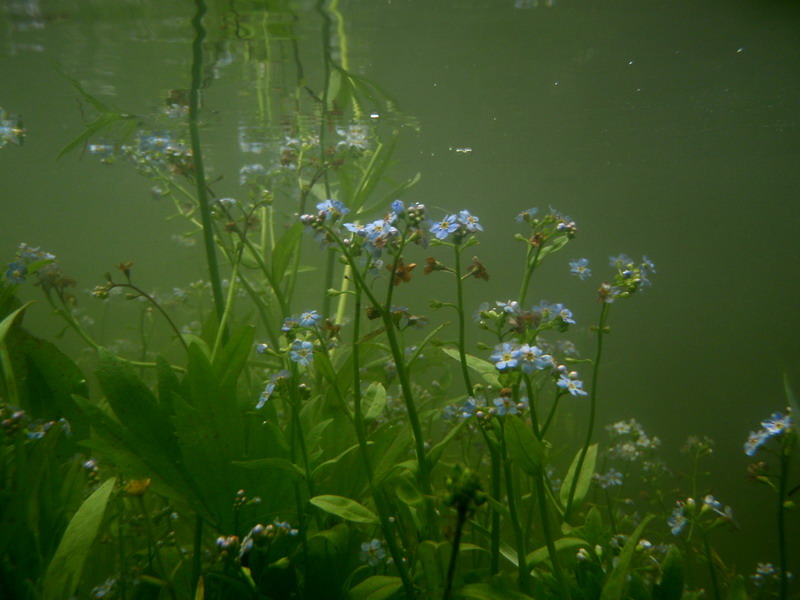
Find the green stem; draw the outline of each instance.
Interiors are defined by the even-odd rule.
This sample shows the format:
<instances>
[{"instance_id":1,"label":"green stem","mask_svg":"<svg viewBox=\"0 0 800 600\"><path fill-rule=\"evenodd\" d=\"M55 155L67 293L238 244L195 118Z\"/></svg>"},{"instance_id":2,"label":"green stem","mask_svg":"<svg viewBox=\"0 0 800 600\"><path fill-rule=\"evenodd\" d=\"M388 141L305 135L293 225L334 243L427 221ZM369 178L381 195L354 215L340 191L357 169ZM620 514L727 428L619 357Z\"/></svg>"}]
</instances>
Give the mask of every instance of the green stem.
<instances>
[{"instance_id":1,"label":"green stem","mask_svg":"<svg viewBox=\"0 0 800 600\"><path fill-rule=\"evenodd\" d=\"M786 543L785 518L785 499L787 496L790 450L787 446L793 442L787 438L783 442L780 457L780 470L777 514L778 542L780 573L780 591L779 596L780 600L786 600L788 596L788 579L789 579Z\"/></svg>"},{"instance_id":2,"label":"green stem","mask_svg":"<svg viewBox=\"0 0 800 600\"><path fill-rule=\"evenodd\" d=\"M560 562L554 542L547 510L548 504L544 487L546 484L543 470L540 468L535 479L535 484L543 534L548 552L552 565L553 571L558 582L563 596L566 600L570 600L570 592Z\"/></svg>"},{"instance_id":3,"label":"green stem","mask_svg":"<svg viewBox=\"0 0 800 600\"><path fill-rule=\"evenodd\" d=\"M526 297L531 277L536 268L538 259L543 245L541 244L537 246L534 253L533 251L533 259L531 260L532 245L528 247L526 269L521 286L518 302L520 306L523 305Z\"/></svg>"},{"instance_id":4,"label":"green stem","mask_svg":"<svg viewBox=\"0 0 800 600\"><path fill-rule=\"evenodd\" d=\"M159 303L150 295L140 288L130 283L124 284L116 284L112 282L110 285L114 287L128 288L133 290L138 294L146 299L150 304L156 308L165 319L175 335L185 350L189 349L179 329Z\"/></svg>"},{"instance_id":5,"label":"green stem","mask_svg":"<svg viewBox=\"0 0 800 600\"><path fill-rule=\"evenodd\" d=\"M162 579L166 584L170 596L175 600L177 600L177 598L172 581L171 581L162 561L151 519L146 510L144 502L143 495L138 495L137 497L144 520L146 533L148 537L149 543L152 547L159 574Z\"/></svg>"},{"instance_id":6,"label":"green stem","mask_svg":"<svg viewBox=\"0 0 800 600\"><path fill-rule=\"evenodd\" d=\"M381 491L375 484L373 468L370 459L362 408L359 344L361 315L361 291L357 288L355 292L355 312L353 320L353 339L352 350L354 401L354 425L359 446L372 495L374 499L380 523L386 539L387 545L402 582L403 587L408 600L413 600L415 596L414 587L405 564L401 550L397 542L390 519L386 500Z\"/></svg>"},{"instance_id":7,"label":"green stem","mask_svg":"<svg viewBox=\"0 0 800 600\"><path fill-rule=\"evenodd\" d=\"M461 276L461 251L459 245L455 243L454 247L455 253L455 270L457 293L458 330L459 338L458 347L462 374L466 388L467 396L472 396L473 390L466 361L465 342L465 320L464 311L463 284Z\"/></svg>"},{"instance_id":8,"label":"green stem","mask_svg":"<svg viewBox=\"0 0 800 600\"><path fill-rule=\"evenodd\" d=\"M705 555L709 570L714 597L714 600L721 600L721 596L714 563L712 556L711 550L706 531L701 526L700 528L702 535Z\"/></svg>"},{"instance_id":9,"label":"green stem","mask_svg":"<svg viewBox=\"0 0 800 600\"><path fill-rule=\"evenodd\" d=\"M206 31L202 23L203 17L207 11L205 0L194 0L197 12L192 20L192 24L196 34L192 45L193 57L188 121L195 172L195 180L202 224L206 255L215 306L219 322L223 321L224 305L219 268L216 255L211 210L206 183L198 120L200 89L202 85L203 61L203 47Z\"/></svg>"},{"instance_id":10,"label":"green stem","mask_svg":"<svg viewBox=\"0 0 800 600\"><path fill-rule=\"evenodd\" d=\"M236 254L228 290L224 311L218 327L217 334L211 356L212 364L221 346L224 334L227 328L227 324L234 301L237 283L240 261L243 248L240 246Z\"/></svg>"},{"instance_id":11,"label":"green stem","mask_svg":"<svg viewBox=\"0 0 800 600\"><path fill-rule=\"evenodd\" d=\"M429 526L433 526L434 518L432 487L430 482L429 467L426 459L425 442L419 417L415 403L408 373L406 368L403 351L398 340L389 305L382 306L364 279L357 266L355 259L334 232L328 230L343 251L346 258L356 279L357 287L365 293L374 307L380 311L391 353L395 363L403 397L414 439L419 471L419 477L423 492L426 498L429 520ZM391 289L387 293L387 303L391 301L391 290L394 274L397 264L396 258L389 283ZM402 249L401 245L398 255Z\"/></svg>"},{"instance_id":12,"label":"green stem","mask_svg":"<svg viewBox=\"0 0 800 600\"><path fill-rule=\"evenodd\" d=\"M504 423L501 423L502 441L502 455L510 520L514 530L518 567L518 576L520 588L524 593L530 593L530 575L527 563L527 556L525 538L521 527L516 505L516 497L513 482L513 477L510 460L508 458L504 432Z\"/></svg>"},{"instance_id":13,"label":"green stem","mask_svg":"<svg viewBox=\"0 0 800 600\"><path fill-rule=\"evenodd\" d=\"M582 469L592 438L596 415L597 395L597 389L599 369L602 356L603 344L610 304L604 302L601 309L601 313L597 330L598 334L597 351L593 365L591 385L590 408L589 422L586 436L572 480L570 484L570 489L567 502L565 506L564 518L565 522L569 519L580 473Z\"/></svg>"},{"instance_id":14,"label":"green stem","mask_svg":"<svg viewBox=\"0 0 800 600\"><path fill-rule=\"evenodd\" d=\"M451 554L448 569L445 588L442 596L443 600L449 600L454 576L463 528L466 521L467 513L467 507L459 506L457 510L457 519L456 528L452 545Z\"/></svg>"},{"instance_id":15,"label":"green stem","mask_svg":"<svg viewBox=\"0 0 800 600\"><path fill-rule=\"evenodd\" d=\"M191 581L193 588L193 597L196 597L196 591L199 584L201 574L202 558L202 548L203 520L198 514L195 518L194 540L192 560L192 572Z\"/></svg>"}]
</instances>

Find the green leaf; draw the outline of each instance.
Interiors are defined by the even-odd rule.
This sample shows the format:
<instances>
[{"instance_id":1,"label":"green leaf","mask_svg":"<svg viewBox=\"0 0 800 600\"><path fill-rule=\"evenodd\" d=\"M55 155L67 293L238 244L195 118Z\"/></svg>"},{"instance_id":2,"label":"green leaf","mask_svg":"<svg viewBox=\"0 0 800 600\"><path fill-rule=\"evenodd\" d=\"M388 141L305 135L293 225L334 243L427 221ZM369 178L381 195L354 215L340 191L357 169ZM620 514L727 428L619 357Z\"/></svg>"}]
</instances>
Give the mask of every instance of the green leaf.
<instances>
[{"instance_id":1,"label":"green leaf","mask_svg":"<svg viewBox=\"0 0 800 600\"><path fill-rule=\"evenodd\" d=\"M241 459L244 455L244 441L242 415L237 403L235 382L229 378L222 382L217 372L211 365L201 346L192 342L189 347L188 368L184 383L188 386L187 402L194 408L198 416L213 433L216 445L223 457L229 460ZM227 369L223 370L230 373Z\"/></svg>"},{"instance_id":2,"label":"green leaf","mask_svg":"<svg viewBox=\"0 0 800 600\"><path fill-rule=\"evenodd\" d=\"M114 112L98 99L86 92L78 80L71 77L60 71L59 71L61 75L68 79L73 87L85 101L92 105L99 113L110 113Z\"/></svg>"},{"instance_id":3,"label":"green leaf","mask_svg":"<svg viewBox=\"0 0 800 600\"><path fill-rule=\"evenodd\" d=\"M30 301L5 317L0 324L0 343L3 343L6 335L16 319L23 314L25 310L33 304L33 301Z\"/></svg>"},{"instance_id":4,"label":"green leaf","mask_svg":"<svg viewBox=\"0 0 800 600\"><path fill-rule=\"evenodd\" d=\"M539 253L537 260L537 266L543 261L545 257L560 250L566 245L569 240L569 236L565 234L555 239L556 240L551 243L544 246Z\"/></svg>"},{"instance_id":5,"label":"green leaf","mask_svg":"<svg viewBox=\"0 0 800 600\"><path fill-rule=\"evenodd\" d=\"M98 351L99 367L96 374L110 406L121 423L143 443L153 448L158 448L168 457L175 460L179 457L174 431L168 417L149 388L138 376L130 365L122 361L103 349Z\"/></svg>"},{"instance_id":6,"label":"green leaf","mask_svg":"<svg viewBox=\"0 0 800 600\"><path fill-rule=\"evenodd\" d=\"M17 318L33 303L29 302L6 316L0 324L0 369L2 372L8 401L14 405L20 406L19 387L18 382L13 369L11 357L8 349L5 343L5 337Z\"/></svg>"},{"instance_id":7,"label":"green leaf","mask_svg":"<svg viewBox=\"0 0 800 600\"><path fill-rule=\"evenodd\" d=\"M442 563L438 544L429 540L420 543L417 550L417 556L422 568L425 579L427 594L427 598L436 598L441 597L444 587L444 579L446 567Z\"/></svg>"},{"instance_id":8,"label":"green leaf","mask_svg":"<svg viewBox=\"0 0 800 600\"><path fill-rule=\"evenodd\" d=\"M233 332L223 348L215 358L214 365L221 387L235 388L239 376L252 350L255 332L255 327L247 325Z\"/></svg>"},{"instance_id":9,"label":"green leaf","mask_svg":"<svg viewBox=\"0 0 800 600\"><path fill-rule=\"evenodd\" d=\"M393 480L393 489L398 499L403 503L410 506L418 506L422 505L424 498L414 481L408 476L402 475ZM409 473L407 471L403 473Z\"/></svg>"},{"instance_id":10,"label":"green leaf","mask_svg":"<svg viewBox=\"0 0 800 600\"><path fill-rule=\"evenodd\" d=\"M340 496L328 495L323 495L310 498L310 503L324 511L349 521L368 524L378 524L378 517L371 511L354 500Z\"/></svg>"},{"instance_id":11,"label":"green leaf","mask_svg":"<svg viewBox=\"0 0 800 600\"><path fill-rule=\"evenodd\" d=\"M85 500L71 520L65 532L45 575L43 585L43 600L60 600L71 597L77 589L85 562L90 552L93 543L98 534L108 502L116 481L116 477L107 480Z\"/></svg>"},{"instance_id":12,"label":"green leaf","mask_svg":"<svg viewBox=\"0 0 800 600\"><path fill-rule=\"evenodd\" d=\"M337 374L332 364L328 355L324 352L317 352L314 357L316 366L321 375L331 384L336 385L337 381Z\"/></svg>"},{"instance_id":13,"label":"green leaf","mask_svg":"<svg viewBox=\"0 0 800 600\"><path fill-rule=\"evenodd\" d=\"M86 125L86 129L63 147L56 157L56 161L69 152L87 142L90 138L103 131L110 129L122 116L118 114L109 112L103 113L94 119L93 121Z\"/></svg>"},{"instance_id":14,"label":"green leaf","mask_svg":"<svg viewBox=\"0 0 800 600\"><path fill-rule=\"evenodd\" d=\"M381 415L386 405L386 391L383 385L379 382L372 382L366 391L362 400L362 411L364 422L367 423L373 421Z\"/></svg>"},{"instance_id":15,"label":"green leaf","mask_svg":"<svg viewBox=\"0 0 800 600\"><path fill-rule=\"evenodd\" d=\"M472 583L461 588L454 593L454 598L461 598L479 600L531 600L530 596L511 590L501 588L487 584L479 583Z\"/></svg>"},{"instance_id":16,"label":"green leaf","mask_svg":"<svg viewBox=\"0 0 800 600\"><path fill-rule=\"evenodd\" d=\"M678 548L674 545L670 545L667 553L661 564L661 581L653 586L652 595L652 600L680 600L682 596L684 583L684 574L682 554Z\"/></svg>"},{"instance_id":17,"label":"green leaf","mask_svg":"<svg viewBox=\"0 0 800 600\"><path fill-rule=\"evenodd\" d=\"M389 598L402 588L402 582L399 577L391 576L375 575L366 579L350 590L350 596L351 600L384 600Z\"/></svg>"},{"instance_id":18,"label":"green leaf","mask_svg":"<svg viewBox=\"0 0 800 600\"><path fill-rule=\"evenodd\" d=\"M620 554L616 565L608 577L601 593L600 600L622 600L626 586L629 567L637 545L641 537L642 532L653 516L651 515L644 518L626 542Z\"/></svg>"},{"instance_id":19,"label":"green leaf","mask_svg":"<svg viewBox=\"0 0 800 600\"><path fill-rule=\"evenodd\" d=\"M394 152L396 146L398 134L394 133L391 140L388 145L383 144L379 144L369 163L355 194L352 209L357 213L370 196L377 185L383 178L385 172L391 163L391 158Z\"/></svg>"},{"instance_id":20,"label":"green leaf","mask_svg":"<svg viewBox=\"0 0 800 600\"><path fill-rule=\"evenodd\" d=\"M267 470L279 470L289 475L294 480L305 480L305 475L299 467L287 459L277 458L262 458L246 461L233 461L233 464L246 469Z\"/></svg>"},{"instance_id":21,"label":"green leaf","mask_svg":"<svg viewBox=\"0 0 800 600\"><path fill-rule=\"evenodd\" d=\"M598 444L592 444L587 450L586 456L580 472L577 476L578 480L573 498L572 507L579 506L584 500L589 491L592 477L594 473L597 458ZM560 499L562 506L566 507L573 480L576 476L576 471L582 449L579 449L574 458L568 470L560 491Z\"/></svg>"},{"instance_id":22,"label":"green leaf","mask_svg":"<svg viewBox=\"0 0 800 600\"><path fill-rule=\"evenodd\" d=\"M466 362L468 367L480 375L485 382L497 388L501 388L497 371L494 365L489 362L466 353ZM441 349L445 354L460 362L460 355L458 350L453 348L443 347Z\"/></svg>"},{"instance_id":23,"label":"green leaf","mask_svg":"<svg viewBox=\"0 0 800 600\"><path fill-rule=\"evenodd\" d=\"M292 258L298 250L300 242L302 238L303 226L300 222L297 222L287 229L278 241L272 253L272 280L276 285L281 281Z\"/></svg>"},{"instance_id":24,"label":"green leaf","mask_svg":"<svg viewBox=\"0 0 800 600\"><path fill-rule=\"evenodd\" d=\"M179 464L167 457L159 447L145 443L108 414L84 398L74 394L73 398L88 419L98 438L83 442L85 446L98 449L100 455L108 458L109 462L122 469L124 474L136 478L157 477L169 487L178 491L166 494L173 498L183 495L190 495L189 486L182 472L183 465Z\"/></svg>"},{"instance_id":25,"label":"green leaf","mask_svg":"<svg viewBox=\"0 0 800 600\"><path fill-rule=\"evenodd\" d=\"M441 441L431 448L426 457L430 470L432 470L440 459L446 447L450 442L460 431L467 424L468 420L462 420L456 426L450 429L446 435Z\"/></svg>"},{"instance_id":26,"label":"green leaf","mask_svg":"<svg viewBox=\"0 0 800 600\"><path fill-rule=\"evenodd\" d=\"M737 575L733 580L728 591L727 600L748 600L748 595L746 589L745 580L742 575Z\"/></svg>"},{"instance_id":27,"label":"green leaf","mask_svg":"<svg viewBox=\"0 0 800 600\"><path fill-rule=\"evenodd\" d=\"M544 455L541 443L535 436L530 428L517 418L512 415L505 419L505 437L509 455L525 473L531 476L536 476L541 468L541 463Z\"/></svg>"},{"instance_id":28,"label":"green leaf","mask_svg":"<svg viewBox=\"0 0 800 600\"><path fill-rule=\"evenodd\" d=\"M180 393L180 382L175 372L170 364L160 353L156 358L156 369L158 384L158 392L159 404L167 413L172 414L172 396L176 393Z\"/></svg>"}]
</instances>

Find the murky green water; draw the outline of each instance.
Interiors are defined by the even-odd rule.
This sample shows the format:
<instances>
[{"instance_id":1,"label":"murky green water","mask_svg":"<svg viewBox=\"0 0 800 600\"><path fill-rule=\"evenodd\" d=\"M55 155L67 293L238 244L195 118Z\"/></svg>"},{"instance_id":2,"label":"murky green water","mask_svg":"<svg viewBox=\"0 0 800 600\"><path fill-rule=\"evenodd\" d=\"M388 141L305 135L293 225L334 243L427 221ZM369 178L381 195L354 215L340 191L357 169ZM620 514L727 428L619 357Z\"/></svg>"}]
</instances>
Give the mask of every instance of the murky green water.
<instances>
[{"instance_id":1,"label":"murky green water","mask_svg":"<svg viewBox=\"0 0 800 600\"><path fill-rule=\"evenodd\" d=\"M491 274L490 283L468 288L467 306L516 293L519 274L510 240L514 215L531 206L555 207L576 219L580 233L568 253L552 262L537 282L550 301L562 289L579 321L575 341L589 351L598 304L568 272L567 261L585 255L598 269L619 252L650 256L659 268L656 285L612 315L600 423L634 416L664 441L665 454L674 457L687 434L706 434L716 440L714 494L735 500L741 531L731 536L747 566L765 558L761 554L763 493L746 482L742 442L764 416L783 407L782 374L800 387L800 314L797 310L800 245L796 230L800 214L800 5L790 1L498 0L350 0L322 8L312 3L237 2L213 7L208 16L202 116L206 159L219 196L237 196L240 167L261 161L288 134L298 101L303 118L311 119L312 96L294 87L300 65L309 90L321 94L324 44L355 73L379 84L397 109L376 102L375 126L399 132L394 174L399 181L421 173L421 181L403 197L448 211L466 207L480 217L486 231L480 254ZM115 263L132 260L154 289L180 288L205 275L201 246L181 246L172 238L186 231L171 207L151 196L151 183L125 164L105 165L80 148L55 161L57 154L95 115L70 84L71 77L104 103L144 121L163 109L170 91L189 87L193 7L187 2L4 2L0 19L0 107L21 118L27 133L24 144L0 149L3 218L0 222L0 255L9 261L21 240L55 253L82 289L91 289ZM88 294L79 301L95 319L108 319L116 337L128 331L118 316L101 315ZM41 309L25 322L39 333L52 335L59 327ZM424 310L433 292L421 287L408 293L407 303ZM293 56L288 37L293 31L299 51Z\"/></svg>"}]
</instances>

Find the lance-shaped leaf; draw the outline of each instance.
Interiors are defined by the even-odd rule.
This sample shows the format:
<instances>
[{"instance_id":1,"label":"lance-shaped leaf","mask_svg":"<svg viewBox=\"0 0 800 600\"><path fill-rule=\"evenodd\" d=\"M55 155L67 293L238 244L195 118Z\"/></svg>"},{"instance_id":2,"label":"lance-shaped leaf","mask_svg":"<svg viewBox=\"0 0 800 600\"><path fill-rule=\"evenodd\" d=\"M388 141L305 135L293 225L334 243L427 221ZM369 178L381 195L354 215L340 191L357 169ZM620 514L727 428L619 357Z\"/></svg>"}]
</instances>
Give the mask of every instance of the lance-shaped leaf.
<instances>
[{"instance_id":1,"label":"lance-shaped leaf","mask_svg":"<svg viewBox=\"0 0 800 600\"><path fill-rule=\"evenodd\" d=\"M107 505L116 481L115 477L107 480L85 500L71 520L66 530L44 577L43 592L43 600L59 600L72 597L79 584L84 565L99 531Z\"/></svg>"},{"instance_id":2,"label":"lance-shaped leaf","mask_svg":"<svg viewBox=\"0 0 800 600\"><path fill-rule=\"evenodd\" d=\"M310 499L310 503L324 511L349 521L361 523L372 524L378 523L378 519L376 515L368 509L354 500L345 497L332 495L321 495Z\"/></svg>"},{"instance_id":3,"label":"lance-shaped leaf","mask_svg":"<svg viewBox=\"0 0 800 600\"><path fill-rule=\"evenodd\" d=\"M511 416L505 420L505 437L509 455L519 466L524 472L531 476L536 476L541 466L541 462L543 458L543 451L541 443L534 435L530 428L525 425L520 419Z\"/></svg>"},{"instance_id":4,"label":"lance-shaped leaf","mask_svg":"<svg viewBox=\"0 0 800 600\"><path fill-rule=\"evenodd\" d=\"M486 383L498 388L502 387L500 384L496 367L492 363L466 353L466 362L468 367L480 375ZM441 350L447 355L456 360L460 361L460 356L458 350L453 348L442 347Z\"/></svg>"},{"instance_id":5,"label":"lance-shaped leaf","mask_svg":"<svg viewBox=\"0 0 800 600\"><path fill-rule=\"evenodd\" d=\"M584 501L589 490L596 463L598 446L597 444L592 444L587 450L586 456L580 473L576 474L577 465L580 459L581 450L578 450L572 462L562 485L560 492L560 500L566 511L566 506L572 484L574 478L578 478L572 503L572 507L578 506Z\"/></svg>"}]
</instances>

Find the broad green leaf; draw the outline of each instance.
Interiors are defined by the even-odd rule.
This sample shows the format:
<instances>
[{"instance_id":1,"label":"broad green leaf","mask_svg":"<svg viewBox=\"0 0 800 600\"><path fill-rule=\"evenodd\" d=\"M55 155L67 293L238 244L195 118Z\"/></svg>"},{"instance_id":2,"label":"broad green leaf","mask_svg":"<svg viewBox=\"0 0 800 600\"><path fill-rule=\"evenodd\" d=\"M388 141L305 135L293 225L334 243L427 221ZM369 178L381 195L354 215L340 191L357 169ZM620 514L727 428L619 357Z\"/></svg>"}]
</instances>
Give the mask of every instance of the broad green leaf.
<instances>
[{"instance_id":1,"label":"broad green leaf","mask_svg":"<svg viewBox=\"0 0 800 600\"><path fill-rule=\"evenodd\" d=\"M328 355L324 352L316 352L314 357L315 359L314 363L322 376L331 384L335 385L337 381L337 374L332 364Z\"/></svg>"},{"instance_id":2,"label":"broad green leaf","mask_svg":"<svg viewBox=\"0 0 800 600\"><path fill-rule=\"evenodd\" d=\"M420 543L417 550L418 561L422 567L426 585L427 597L432 598L439 598L443 594L445 571L446 567L441 564L437 543L427 540Z\"/></svg>"},{"instance_id":3,"label":"broad green leaf","mask_svg":"<svg viewBox=\"0 0 800 600\"><path fill-rule=\"evenodd\" d=\"M466 362L468 367L480 375L485 382L499 389L502 387L500 384L497 371L494 365L489 362L466 353ZM441 349L445 354L460 362L460 356L458 350L453 348L443 347Z\"/></svg>"},{"instance_id":4,"label":"broad green leaf","mask_svg":"<svg viewBox=\"0 0 800 600\"><path fill-rule=\"evenodd\" d=\"M420 506L423 502L424 498L417 486L416 483L406 476L400 476L394 480L394 490L399 500L405 504L412 506Z\"/></svg>"},{"instance_id":5,"label":"broad green leaf","mask_svg":"<svg viewBox=\"0 0 800 600\"><path fill-rule=\"evenodd\" d=\"M170 364L160 353L156 358L156 370L158 382L158 395L159 403L166 413L172 414L172 396L176 393L180 393L180 382L175 372Z\"/></svg>"},{"instance_id":6,"label":"broad green leaf","mask_svg":"<svg viewBox=\"0 0 800 600\"><path fill-rule=\"evenodd\" d=\"M144 442L108 414L85 398L76 395L72 397L88 419L98 438L82 443L88 447L97 448L99 453L122 470L125 475L135 478L149 477L158 478L171 488L178 491L174 494L164 494L172 496L191 496L190 488L179 465L168 457L159 447Z\"/></svg>"},{"instance_id":7,"label":"broad green leaf","mask_svg":"<svg viewBox=\"0 0 800 600\"><path fill-rule=\"evenodd\" d=\"M467 420L463 420L447 432L446 436L441 441L431 448L426 457L430 470L432 470L440 459L446 447L454 437L458 434L468 421Z\"/></svg>"},{"instance_id":8,"label":"broad green leaf","mask_svg":"<svg viewBox=\"0 0 800 600\"><path fill-rule=\"evenodd\" d=\"M393 576L375 575L366 579L354 587L350 591L350 596L351 600L384 600L389 598L402 588L402 582L400 578Z\"/></svg>"},{"instance_id":9,"label":"broad green leaf","mask_svg":"<svg viewBox=\"0 0 800 600\"><path fill-rule=\"evenodd\" d=\"M386 391L383 385L379 382L372 382L362 398L362 410L363 418L366 423L373 421L382 414L386 404Z\"/></svg>"},{"instance_id":10,"label":"broad green leaf","mask_svg":"<svg viewBox=\"0 0 800 600\"><path fill-rule=\"evenodd\" d=\"M275 246L272 253L272 279L277 286L281 281L292 258L298 250L300 242L302 238L303 226L299 221L286 230Z\"/></svg>"},{"instance_id":11,"label":"broad green leaf","mask_svg":"<svg viewBox=\"0 0 800 600\"><path fill-rule=\"evenodd\" d=\"M305 580L305 598L323 598L333 600L345 600L347 592L345 584L352 554L352 536L348 524L340 523L331 528L317 533L310 537L307 544L306 572L312 575Z\"/></svg>"},{"instance_id":12,"label":"broad green leaf","mask_svg":"<svg viewBox=\"0 0 800 600\"><path fill-rule=\"evenodd\" d=\"M248 358L252 352L255 332L255 327L248 325L234 331L214 360L214 367L221 386L235 389L239 375L244 367Z\"/></svg>"},{"instance_id":13,"label":"broad green leaf","mask_svg":"<svg viewBox=\"0 0 800 600\"><path fill-rule=\"evenodd\" d=\"M106 481L84 501L69 523L44 577L43 588L43 600L61 600L72 597L78 587L85 562L100 528L107 505L117 478L111 478Z\"/></svg>"},{"instance_id":14,"label":"broad green leaf","mask_svg":"<svg viewBox=\"0 0 800 600\"><path fill-rule=\"evenodd\" d=\"M543 261L545 257L560 250L566 245L569 240L569 238L566 234L559 237L553 242L546 245L542 248L538 256L537 261L537 265Z\"/></svg>"},{"instance_id":15,"label":"broad green leaf","mask_svg":"<svg viewBox=\"0 0 800 600\"><path fill-rule=\"evenodd\" d=\"M301 480L305 479L305 475L299 467L290 461L282 458L263 458L246 461L232 461L234 465L247 469L263 470L279 470L286 473L294 480Z\"/></svg>"},{"instance_id":16,"label":"broad green leaf","mask_svg":"<svg viewBox=\"0 0 800 600\"><path fill-rule=\"evenodd\" d=\"M459 598L479 600L531 600L531 597L516 591L501 588L487 584L481 583L472 583L465 586L454 592L454 598Z\"/></svg>"},{"instance_id":17,"label":"broad green leaf","mask_svg":"<svg viewBox=\"0 0 800 600\"><path fill-rule=\"evenodd\" d=\"M748 600L748 595L746 589L745 580L742 575L736 575L731 584L728 591L727 600Z\"/></svg>"},{"instance_id":18,"label":"broad green leaf","mask_svg":"<svg viewBox=\"0 0 800 600\"><path fill-rule=\"evenodd\" d=\"M138 376L132 367L101 348L98 352L99 366L96 374L108 402L120 422L138 439L152 448L159 448L168 457L175 461L178 457L177 445L174 432L168 417L149 388Z\"/></svg>"},{"instance_id":19,"label":"broad green leaf","mask_svg":"<svg viewBox=\"0 0 800 600\"><path fill-rule=\"evenodd\" d=\"M330 472L334 466L338 464L343 458L352 452L355 452L359 450L359 445L355 444L338 455L331 459L325 461L316 467L312 473L312 479L316 481L320 480L319 476ZM374 446L374 442L368 441L367 444L368 448Z\"/></svg>"},{"instance_id":20,"label":"broad green leaf","mask_svg":"<svg viewBox=\"0 0 800 600\"><path fill-rule=\"evenodd\" d=\"M232 460L241 459L244 455L244 443L242 414L237 404L235 381L221 381L217 372L211 365L202 348L193 342L189 347L188 368L184 383L188 390L187 402L193 407L199 417L205 424L206 428L213 432L215 443L223 459Z\"/></svg>"},{"instance_id":21,"label":"broad green leaf","mask_svg":"<svg viewBox=\"0 0 800 600\"><path fill-rule=\"evenodd\" d=\"M661 580L653 586L652 593L652 600L681 600L684 584L684 577L683 560L681 552L675 545L671 544L660 566L661 574Z\"/></svg>"},{"instance_id":22,"label":"broad green leaf","mask_svg":"<svg viewBox=\"0 0 800 600\"><path fill-rule=\"evenodd\" d=\"M487 502L490 508L499 514L502 518L506 519L510 519L510 511L505 505L491 497L492 496L487 496Z\"/></svg>"},{"instance_id":23,"label":"broad green leaf","mask_svg":"<svg viewBox=\"0 0 800 600\"><path fill-rule=\"evenodd\" d=\"M608 577L601 593L600 600L622 600L628 580L628 570L636 547L646 526L653 517L650 515L644 518L626 542L620 554L616 565Z\"/></svg>"},{"instance_id":24,"label":"broad green leaf","mask_svg":"<svg viewBox=\"0 0 800 600\"><path fill-rule=\"evenodd\" d=\"M330 495L322 495L310 498L310 503L324 511L349 521L360 523L373 524L378 524L378 517L371 511L354 500L340 496Z\"/></svg>"},{"instance_id":25,"label":"broad green leaf","mask_svg":"<svg viewBox=\"0 0 800 600\"><path fill-rule=\"evenodd\" d=\"M0 324L0 369L3 375L8 401L15 405L20 406L19 389L18 382L14 372L10 355L5 343L5 337L16 319L23 314L26 309L33 303L29 302L6 316Z\"/></svg>"},{"instance_id":26,"label":"broad green leaf","mask_svg":"<svg viewBox=\"0 0 800 600\"><path fill-rule=\"evenodd\" d=\"M509 455L525 473L531 476L536 476L541 468L541 462L544 455L540 441L536 438L531 429L520 419L512 415L505 419L505 437Z\"/></svg>"},{"instance_id":27,"label":"broad green leaf","mask_svg":"<svg viewBox=\"0 0 800 600\"><path fill-rule=\"evenodd\" d=\"M589 491L596 464L598 445L593 443L587 450L586 456L579 475L575 473L582 449L579 449L572 462L564 479L560 492L560 500L565 509L567 504L570 490L574 477L578 478L572 505L572 508L581 505Z\"/></svg>"},{"instance_id":28,"label":"broad green leaf","mask_svg":"<svg viewBox=\"0 0 800 600\"><path fill-rule=\"evenodd\" d=\"M0 324L0 343L3 343L6 335L16 319L24 313L34 302L30 301L5 317Z\"/></svg>"},{"instance_id":29,"label":"broad green leaf","mask_svg":"<svg viewBox=\"0 0 800 600\"><path fill-rule=\"evenodd\" d=\"M580 547L588 547L589 545L587 541L579 538L565 537L554 541L554 545L557 552L569 550L573 553ZM526 558L528 566L531 570L545 561L550 559L549 551L546 545L528 554Z\"/></svg>"}]
</instances>

